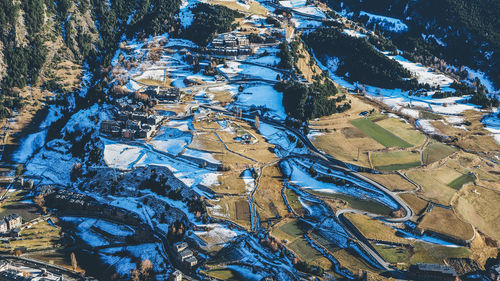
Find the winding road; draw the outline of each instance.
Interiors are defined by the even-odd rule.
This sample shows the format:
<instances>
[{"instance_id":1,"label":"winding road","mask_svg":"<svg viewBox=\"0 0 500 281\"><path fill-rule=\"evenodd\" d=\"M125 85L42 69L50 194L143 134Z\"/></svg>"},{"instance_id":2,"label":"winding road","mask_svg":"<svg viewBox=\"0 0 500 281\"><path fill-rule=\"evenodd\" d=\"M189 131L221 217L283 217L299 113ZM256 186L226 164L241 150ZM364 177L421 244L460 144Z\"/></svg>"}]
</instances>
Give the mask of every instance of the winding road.
<instances>
[{"instance_id":1,"label":"winding road","mask_svg":"<svg viewBox=\"0 0 500 281\"><path fill-rule=\"evenodd\" d=\"M354 209L344 209L336 212L335 216L347 233L354 238L363 251L367 254L383 268L388 271L392 271L390 264L383 259L380 255L367 241L359 232L344 222L346 219L343 215L346 213L357 213L366 215L375 218L383 220L389 223L403 223L411 219L413 212L407 204L393 192L381 184L363 175L349 167L347 164L317 149L314 145L303 133L296 129L288 126L278 121L266 118L261 115L260 122L261 122L291 133L301 140L308 149L312 158L325 167L343 172L360 180L370 184L388 196L398 204L400 208L404 212L404 216L399 218L383 217L381 215ZM199 105L209 110L215 111L234 118L240 118L246 121L253 122L254 116L247 114L241 114L241 117L237 114L220 107L207 105Z\"/></svg>"}]
</instances>

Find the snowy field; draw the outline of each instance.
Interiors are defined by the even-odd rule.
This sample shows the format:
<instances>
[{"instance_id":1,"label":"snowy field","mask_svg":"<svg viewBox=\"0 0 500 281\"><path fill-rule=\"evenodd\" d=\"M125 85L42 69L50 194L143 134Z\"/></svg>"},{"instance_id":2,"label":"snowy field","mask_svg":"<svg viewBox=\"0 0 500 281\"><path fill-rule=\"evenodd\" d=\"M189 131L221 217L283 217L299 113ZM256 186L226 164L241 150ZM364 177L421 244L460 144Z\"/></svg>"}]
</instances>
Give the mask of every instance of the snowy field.
<instances>
[{"instance_id":1,"label":"snowy field","mask_svg":"<svg viewBox=\"0 0 500 281\"><path fill-rule=\"evenodd\" d=\"M238 95L237 103L247 106L255 106L257 107L262 106L267 108L271 110L270 115L278 117L280 119L285 119L286 115L285 110L282 103L283 95L282 93L275 90L272 85L258 84L251 84L249 87L245 88L243 92Z\"/></svg>"},{"instance_id":2,"label":"snowy field","mask_svg":"<svg viewBox=\"0 0 500 281\"><path fill-rule=\"evenodd\" d=\"M301 7L298 7L293 9L293 11L313 16L324 18L326 18L326 15L319 9L315 6L305 6Z\"/></svg>"},{"instance_id":3,"label":"snowy field","mask_svg":"<svg viewBox=\"0 0 500 281\"><path fill-rule=\"evenodd\" d=\"M268 80L275 81L277 76L281 76L281 73L266 67L262 67L254 65L243 64L239 62L233 61L228 61L225 66L217 67L220 71L229 76L243 75L247 78L256 78Z\"/></svg>"},{"instance_id":4,"label":"snowy field","mask_svg":"<svg viewBox=\"0 0 500 281\"><path fill-rule=\"evenodd\" d=\"M435 87L440 86L442 90L453 91L452 89L446 89L446 87L449 87L454 80L444 75L433 72L427 67L425 67L420 64L415 63L408 60L399 55L397 56L388 56L395 60L399 63L406 69L412 73L417 79L419 83L426 84L426 83L430 85Z\"/></svg>"},{"instance_id":5,"label":"snowy field","mask_svg":"<svg viewBox=\"0 0 500 281\"><path fill-rule=\"evenodd\" d=\"M173 155L176 155L180 153L191 143L192 139L192 135L185 131L189 128L187 124L177 123L178 127L171 127L167 125L161 127L157 134L149 143L159 150L164 151ZM168 123L172 123L172 121Z\"/></svg>"},{"instance_id":6,"label":"snowy field","mask_svg":"<svg viewBox=\"0 0 500 281\"><path fill-rule=\"evenodd\" d=\"M170 169L176 177L189 186L195 186L198 184L202 184L206 186L211 186L218 183L218 173L200 168L199 166L184 160L171 158L158 152L154 151L146 145L138 144L127 144L119 143L105 139L102 139L105 144L104 153L104 159L109 167L124 170L129 170L138 167L142 167L152 165L164 166ZM199 156L193 153L193 157ZM203 156L209 158L206 154Z\"/></svg>"}]
</instances>

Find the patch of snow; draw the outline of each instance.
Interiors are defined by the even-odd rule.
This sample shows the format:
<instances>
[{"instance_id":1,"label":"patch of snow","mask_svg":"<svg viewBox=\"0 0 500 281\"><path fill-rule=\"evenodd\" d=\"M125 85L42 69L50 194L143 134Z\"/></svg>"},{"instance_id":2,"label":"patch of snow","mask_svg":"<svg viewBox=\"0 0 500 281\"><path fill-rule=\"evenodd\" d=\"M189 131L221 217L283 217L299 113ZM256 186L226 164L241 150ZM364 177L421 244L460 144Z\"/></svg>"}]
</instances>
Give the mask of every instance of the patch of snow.
<instances>
[{"instance_id":1,"label":"patch of snow","mask_svg":"<svg viewBox=\"0 0 500 281\"><path fill-rule=\"evenodd\" d=\"M320 10L317 7L313 6L304 6L302 7L294 8L293 11L313 16L324 18L326 18L326 15Z\"/></svg>"},{"instance_id":2,"label":"patch of snow","mask_svg":"<svg viewBox=\"0 0 500 281\"><path fill-rule=\"evenodd\" d=\"M192 135L184 130L179 130L178 128L186 129L188 129L188 125L183 123L177 123L179 122L171 123L169 124L179 127L177 128L170 128L168 122L164 127L163 125L157 134L149 143L153 145L157 149L171 154L176 155L180 153L191 143L192 139Z\"/></svg>"},{"instance_id":3,"label":"patch of snow","mask_svg":"<svg viewBox=\"0 0 500 281\"><path fill-rule=\"evenodd\" d=\"M220 164L221 162L217 160L213 157L211 153L199 150L187 148L183 154L184 155L200 159L204 160L211 163Z\"/></svg>"},{"instance_id":4,"label":"patch of snow","mask_svg":"<svg viewBox=\"0 0 500 281\"><path fill-rule=\"evenodd\" d=\"M366 37L366 35L365 34L361 34L360 32L349 29L344 29L343 33L344 33L352 37L361 38Z\"/></svg>"},{"instance_id":5,"label":"patch of snow","mask_svg":"<svg viewBox=\"0 0 500 281\"><path fill-rule=\"evenodd\" d=\"M36 151L43 147L47 134L47 130L43 130L33 134L28 135L28 137L21 141L19 148L12 156L12 161L19 163L23 163L27 161L29 157L33 155Z\"/></svg>"},{"instance_id":6,"label":"patch of snow","mask_svg":"<svg viewBox=\"0 0 500 281\"><path fill-rule=\"evenodd\" d=\"M474 70L468 67L465 67L468 72L474 79L477 78L486 89L488 93L495 93L500 92L496 89L495 88L493 83L485 73L479 70Z\"/></svg>"},{"instance_id":7,"label":"patch of snow","mask_svg":"<svg viewBox=\"0 0 500 281\"><path fill-rule=\"evenodd\" d=\"M437 130L431 123L432 120L425 120L421 119L416 121L416 126L422 129L425 133L430 134L436 134L437 132Z\"/></svg>"},{"instance_id":8,"label":"patch of snow","mask_svg":"<svg viewBox=\"0 0 500 281\"><path fill-rule=\"evenodd\" d=\"M362 11L361 10L360 15L361 16L368 16L369 20L368 20L367 24L372 23L379 26L382 29L387 31L398 32L404 32L408 31L408 27L402 20L394 18L378 15L373 14Z\"/></svg>"},{"instance_id":9,"label":"patch of snow","mask_svg":"<svg viewBox=\"0 0 500 281\"><path fill-rule=\"evenodd\" d=\"M243 93L239 94L238 97L237 103L242 104L248 106L255 106L257 107L262 106L267 108L271 110L271 114L276 116L281 119L286 119L286 115L284 107L282 103L283 94L277 91L270 85L264 85L253 85L245 88Z\"/></svg>"},{"instance_id":10,"label":"patch of snow","mask_svg":"<svg viewBox=\"0 0 500 281\"><path fill-rule=\"evenodd\" d=\"M430 70L430 68L422 66L423 65L415 63L409 61L398 55L399 56L387 56L390 58L394 59L415 76L419 83L426 84L426 83L432 86L439 86L443 88L449 87L454 80L442 74L438 74Z\"/></svg>"}]
</instances>

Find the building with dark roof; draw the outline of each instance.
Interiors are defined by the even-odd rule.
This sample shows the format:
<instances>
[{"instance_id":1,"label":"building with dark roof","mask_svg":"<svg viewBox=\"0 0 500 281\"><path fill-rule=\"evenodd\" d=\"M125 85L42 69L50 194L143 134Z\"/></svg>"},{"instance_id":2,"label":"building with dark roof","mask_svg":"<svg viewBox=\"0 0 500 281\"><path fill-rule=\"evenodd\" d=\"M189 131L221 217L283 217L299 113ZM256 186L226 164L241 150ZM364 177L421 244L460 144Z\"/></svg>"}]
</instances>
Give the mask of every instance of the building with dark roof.
<instances>
[{"instance_id":1,"label":"building with dark roof","mask_svg":"<svg viewBox=\"0 0 500 281\"><path fill-rule=\"evenodd\" d=\"M460 280L457 275L456 271L452 268L448 266L444 265L436 264L426 264L423 263L410 266L409 272L411 277L416 280L422 280L449 281L453 281Z\"/></svg>"}]
</instances>

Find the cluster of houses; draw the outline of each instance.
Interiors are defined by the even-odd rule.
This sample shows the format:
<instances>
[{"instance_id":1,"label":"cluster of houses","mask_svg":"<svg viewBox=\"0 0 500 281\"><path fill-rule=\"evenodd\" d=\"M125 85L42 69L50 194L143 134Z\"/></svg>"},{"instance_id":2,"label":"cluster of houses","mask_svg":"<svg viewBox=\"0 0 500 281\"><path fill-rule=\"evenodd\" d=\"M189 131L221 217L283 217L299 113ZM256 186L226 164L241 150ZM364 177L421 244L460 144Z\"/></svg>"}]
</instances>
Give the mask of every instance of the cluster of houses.
<instances>
[{"instance_id":1,"label":"cluster of houses","mask_svg":"<svg viewBox=\"0 0 500 281\"><path fill-rule=\"evenodd\" d=\"M0 222L0 233L19 232L17 231L22 224L22 217L17 214L14 214L16 213L5 216Z\"/></svg>"},{"instance_id":2,"label":"cluster of houses","mask_svg":"<svg viewBox=\"0 0 500 281\"><path fill-rule=\"evenodd\" d=\"M150 138L156 130L159 124L162 120L162 117L157 115L152 114L150 115L144 112L137 112L125 111L119 110L115 116L114 120L102 120L100 128L100 132L113 137L120 137L125 139L146 138Z\"/></svg>"},{"instance_id":3,"label":"cluster of houses","mask_svg":"<svg viewBox=\"0 0 500 281\"><path fill-rule=\"evenodd\" d=\"M185 242L179 242L175 244L174 245L174 249L177 259L189 268L192 268L197 265L198 261L196 257L193 255L193 251L188 248L188 244Z\"/></svg>"},{"instance_id":4,"label":"cluster of houses","mask_svg":"<svg viewBox=\"0 0 500 281\"><path fill-rule=\"evenodd\" d=\"M178 102L181 97L181 93L179 89L179 88L172 87L174 88L164 88L157 86L147 86L142 92L142 93L147 95L153 100L160 102Z\"/></svg>"},{"instance_id":5,"label":"cluster of houses","mask_svg":"<svg viewBox=\"0 0 500 281\"><path fill-rule=\"evenodd\" d=\"M252 54L252 49L248 37L243 35L237 35L230 33L221 34L214 39L212 41L207 48L210 53L217 55L233 56L248 55Z\"/></svg>"}]
</instances>

